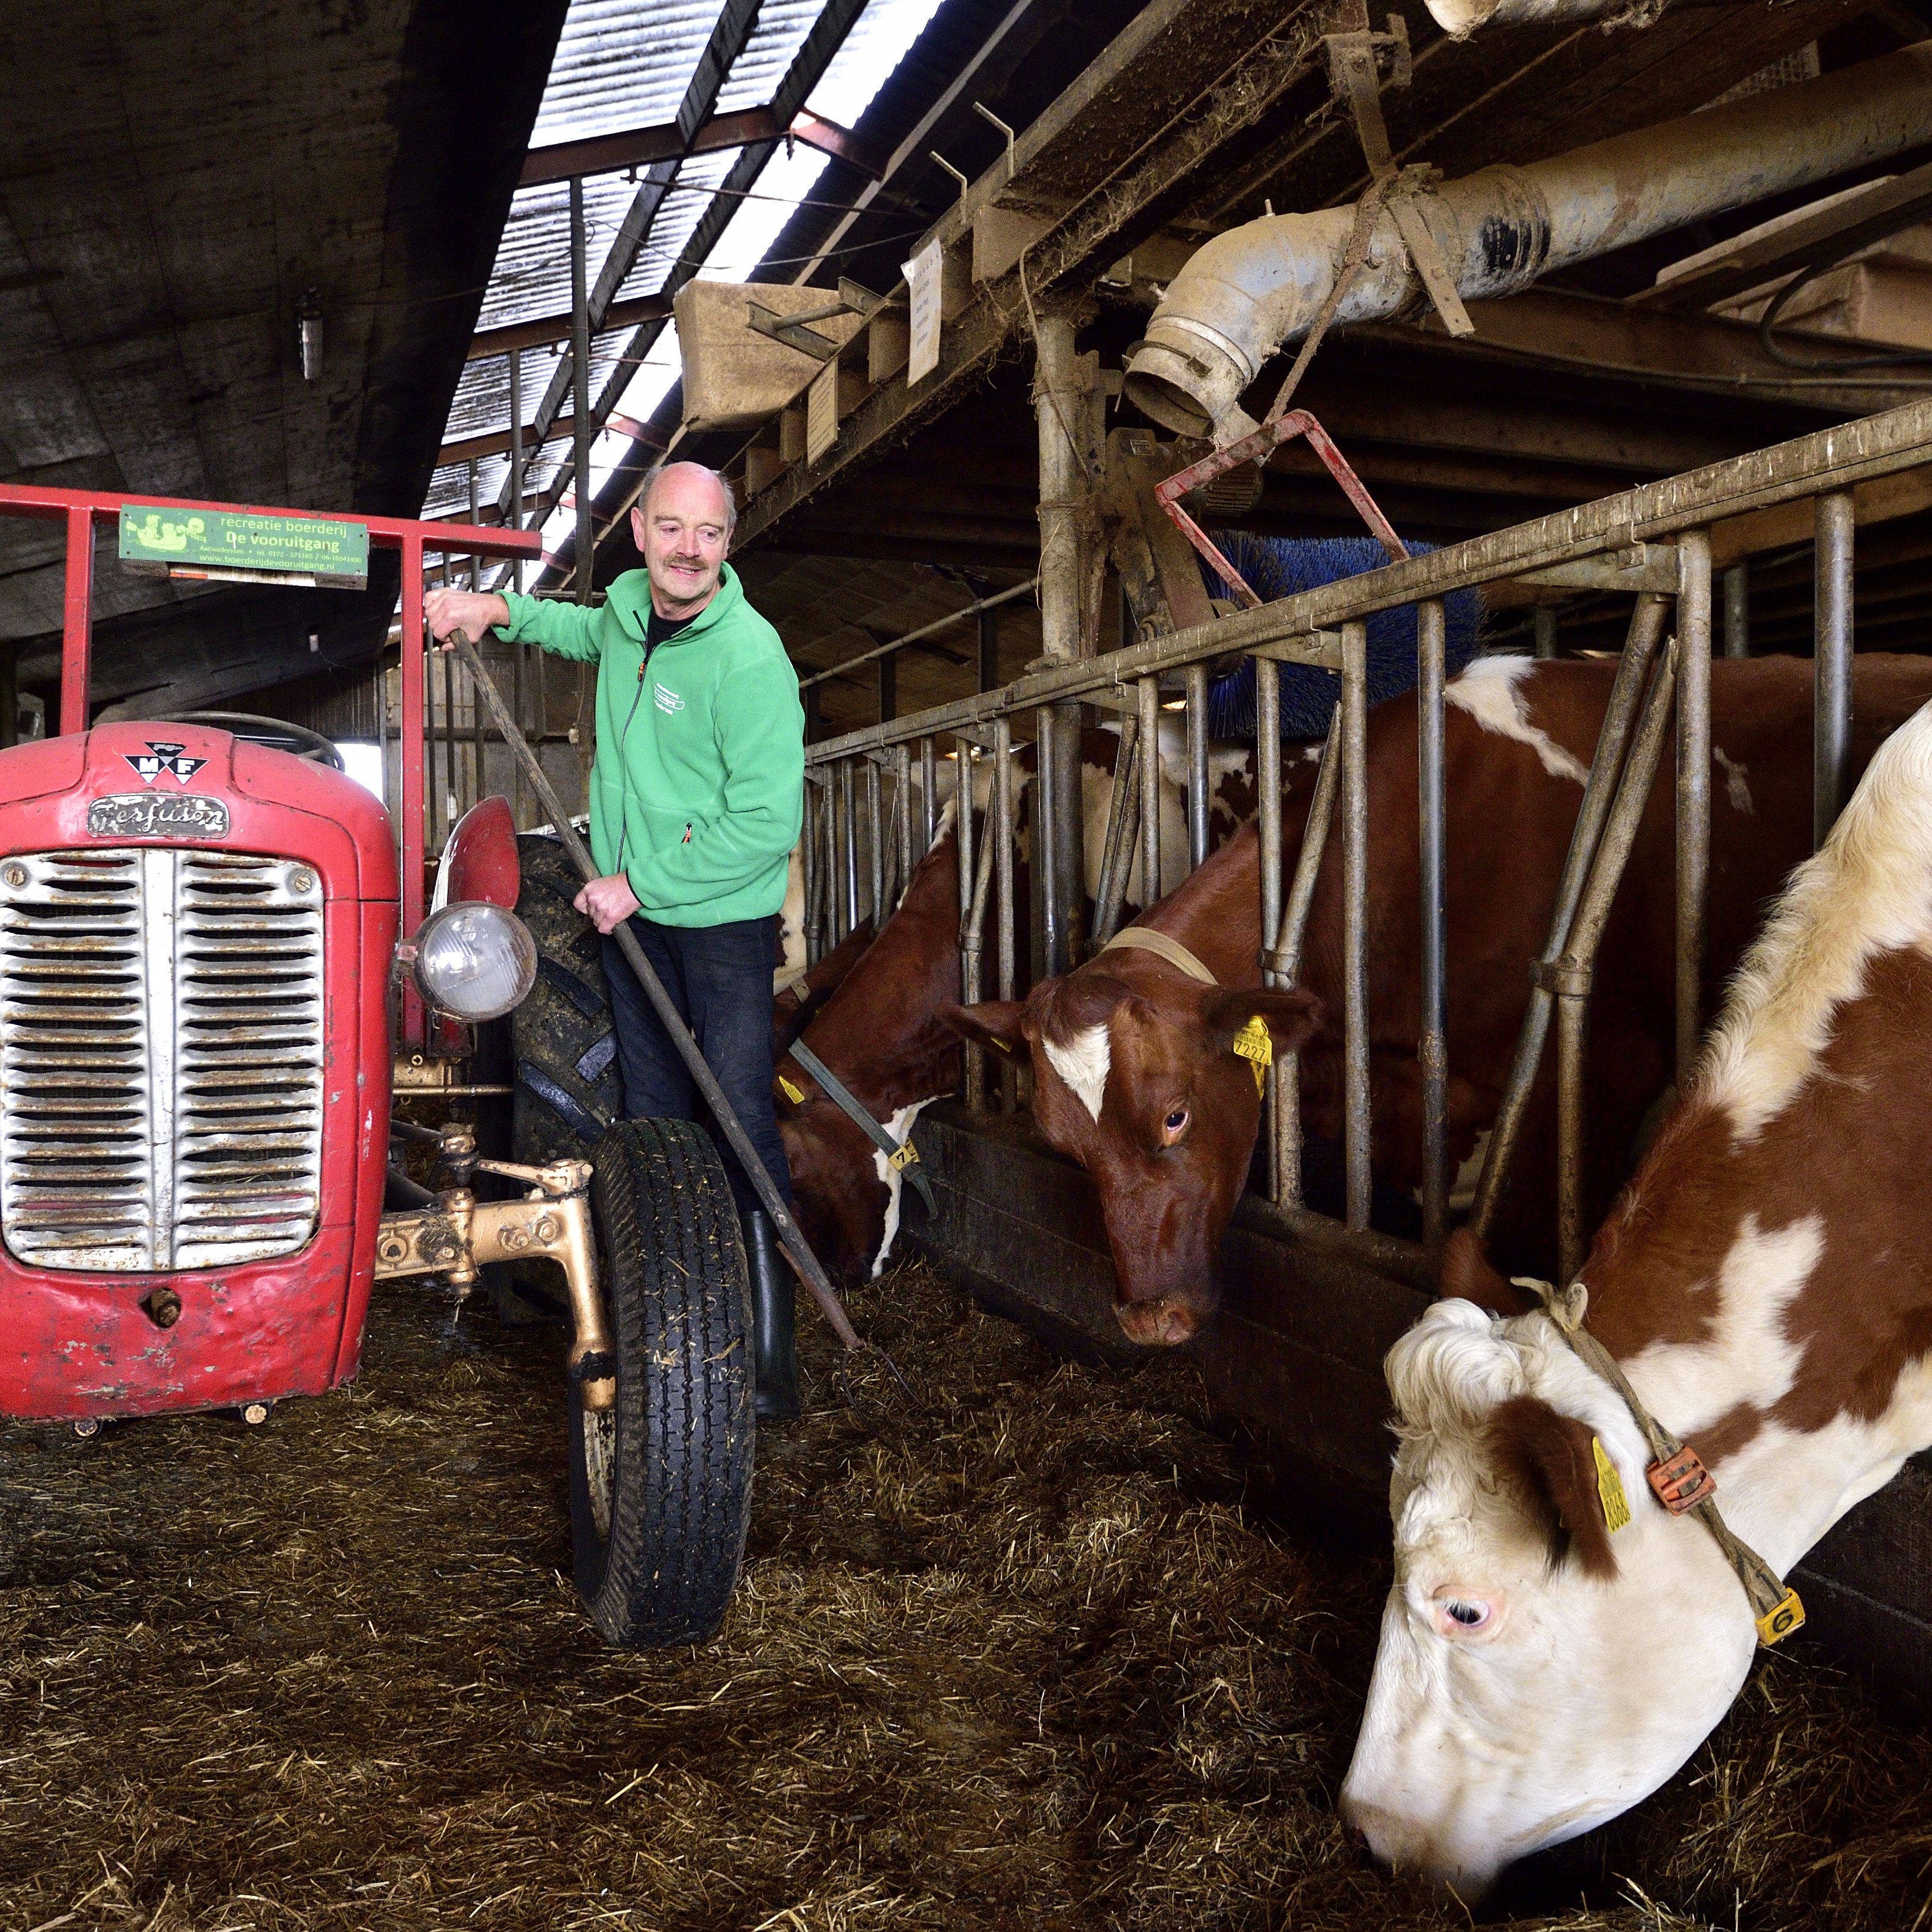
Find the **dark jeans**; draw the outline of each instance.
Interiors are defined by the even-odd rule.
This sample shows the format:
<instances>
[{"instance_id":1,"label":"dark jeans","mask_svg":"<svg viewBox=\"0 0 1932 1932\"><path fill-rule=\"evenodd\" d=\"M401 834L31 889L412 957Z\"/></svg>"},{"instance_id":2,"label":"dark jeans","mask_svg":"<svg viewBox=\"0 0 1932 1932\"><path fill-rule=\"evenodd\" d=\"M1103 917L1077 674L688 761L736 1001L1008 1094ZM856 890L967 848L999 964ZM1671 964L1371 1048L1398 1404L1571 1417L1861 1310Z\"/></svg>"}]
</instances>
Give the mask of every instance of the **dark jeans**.
<instances>
[{"instance_id":1,"label":"dark jeans","mask_svg":"<svg viewBox=\"0 0 1932 1932\"><path fill-rule=\"evenodd\" d=\"M772 1102L774 924L768 916L695 928L668 927L633 915L628 924L677 1010L692 1028L704 1056L789 1208L790 1178ZM760 1205L754 1190L697 1092L690 1074L613 935L602 940L602 954L614 1022L626 1118L700 1120L708 1126L722 1156L740 1213Z\"/></svg>"}]
</instances>

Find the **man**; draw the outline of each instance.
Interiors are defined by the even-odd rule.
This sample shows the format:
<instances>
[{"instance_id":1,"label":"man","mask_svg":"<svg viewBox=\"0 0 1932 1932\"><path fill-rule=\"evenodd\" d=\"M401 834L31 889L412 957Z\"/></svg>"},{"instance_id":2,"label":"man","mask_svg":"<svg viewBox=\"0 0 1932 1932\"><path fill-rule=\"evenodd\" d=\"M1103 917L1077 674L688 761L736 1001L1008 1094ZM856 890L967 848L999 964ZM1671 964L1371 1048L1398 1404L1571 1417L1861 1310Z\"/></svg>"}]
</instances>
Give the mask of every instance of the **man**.
<instances>
[{"instance_id":1,"label":"man","mask_svg":"<svg viewBox=\"0 0 1932 1932\"><path fill-rule=\"evenodd\" d=\"M803 718L796 676L774 628L752 609L725 557L736 514L729 489L712 470L681 461L654 470L631 526L646 568L617 577L602 609L518 594L436 590L425 600L427 620L439 640L458 629L479 640L485 629L598 666L596 749L590 784L590 848L604 875L585 886L574 902L600 932L616 1034L627 1117L695 1118L698 1100L687 1070L612 935L627 920L788 1205L790 1178L772 1101L772 917L781 908L802 817ZM774 1420L799 1413L793 1286L772 1226L738 1162L720 1143L743 1229L752 1286L758 1417Z\"/></svg>"}]
</instances>

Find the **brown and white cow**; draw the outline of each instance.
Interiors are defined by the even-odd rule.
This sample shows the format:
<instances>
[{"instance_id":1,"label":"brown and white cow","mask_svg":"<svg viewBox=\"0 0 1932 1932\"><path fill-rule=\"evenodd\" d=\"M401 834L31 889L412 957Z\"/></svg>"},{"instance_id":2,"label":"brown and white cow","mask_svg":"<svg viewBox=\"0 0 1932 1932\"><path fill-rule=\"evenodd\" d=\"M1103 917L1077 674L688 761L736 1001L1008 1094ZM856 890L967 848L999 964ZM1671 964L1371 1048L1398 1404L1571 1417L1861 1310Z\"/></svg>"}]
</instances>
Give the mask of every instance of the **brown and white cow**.
<instances>
[{"instance_id":1,"label":"brown and white cow","mask_svg":"<svg viewBox=\"0 0 1932 1932\"><path fill-rule=\"evenodd\" d=\"M1822 850L1800 869L1746 958L1689 1090L1597 1240L1582 1272L1588 1328L1618 1361L1643 1404L1712 1470L1724 1522L1782 1576L1851 1506L1884 1485L1932 1436L1932 1190L1926 1186L1923 1106L1932 1085L1932 706L1880 748ZM1391 1495L1396 1571L1366 1712L1341 1806L1382 1858L1453 1883L1466 1899L1510 1862L1616 1816L1670 1778L1725 1712L1750 1669L1756 1638L1744 1588L1699 1520L1666 1514L1645 1478L1649 1451L1622 1397L1574 1353L1543 1312L1502 1319L1465 1299L1438 1302L1390 1353L1386 1368L1400 1418ZM1598 1489L1593 1437L1615 1465L1632 1520L1612 1532ZM1454 1282L1489 1300L1505 1289L1466 1252Z\"/></svg>"},{"instance_id":2,"label":"brown and white cow","mask_svg":"<svg viewBox=\"0 0 1932 1932\"><path fill-rule=\"evenodd\" d=\"M951 1017L969 1033L1030 1052L1036 1123L1048 1140L1096 1178L1117 1273L1117 1315L1135 1340L1169 1344L1188 1340L1216 1305L1215 1260L1252 1153L1260 1110L1249 1065L1227 1048L1246 1014L1259 1012L1280 1052L1304 1037L1304 1122L1311 1135L1340 1136L1342 905L1338 826L1322 869L1304 950L1302 988L1320 1001L1319 1028L1307 1003L1258 994L1258 837L1249 826L1141 921L1191 949L1220 982L1210 989L1148 952L1111 950L1014 1004L989 1004ZM1450 1158L1462 1162L1495 1118L1614 674L1608 662L1479 659L1449 686L1445 718ZM1719 986L1754 931L1760 910L1809 844L1810 665L1770 658L1712 665L1714 783L1708 985ZM1368 730L1370 855L1368 930L1374 1167L1380 1183L1408 1190L1421 1180L1416 700L1412 693L1375 707ZM1591 1213L1600 1214L1627 1170L1634 1136L1668 1078L1673 1046L1673 788L1659 778L1600 956L1589 1040ZM1546 1065L1496 1234L1514 1264L1534 1265L1553 1247L1553 1110ZM1856 661L1857 760L1932 692L1932 662L1866 655ZM1285 863L1294 866L1312 784L1312 768L1298 762L1284 802Z\"/></svg>"},{"instance_id":3,"label":"brown and white cow","mask_svg":"<svg viewBox=\"0 0 1932 1932\"><path fill-rule=\"evenodd\" d=\"M958 857L952 802L948 800L932 849L916 868L904 900L803 1032L806 1045L902 1144L924 1105L958 1087L961 1071L958 1036L940 1017L959 998ZM783 1065L777 1114L791 1170L796 1212L809 1241L834 1278L848 1284L879 1274L898 1232L902 1180L867 1136L795 1062ZM1088 896L1096 893L1118 746L1106 733L1087 732L1082 744L1082 799ZM1252 753L1239 751L1214 762L1217 807L1210 836L1232 831L1244 782L1252 799ZM1172 784L1163 785L1163 871L1178 884L1186 864L1185 811ZM1028 745L1016 757L1015 814L1022 833L1015 875L1018 897L1025 900L1026 806L1034 754ZM982 826L992 776L982 767L974 790ZM1140 898L1136 866L1126 902L1137 908ZM1028 921L1021 920L1016 936L1024 965Z\"/></svg>"}]
</instances>

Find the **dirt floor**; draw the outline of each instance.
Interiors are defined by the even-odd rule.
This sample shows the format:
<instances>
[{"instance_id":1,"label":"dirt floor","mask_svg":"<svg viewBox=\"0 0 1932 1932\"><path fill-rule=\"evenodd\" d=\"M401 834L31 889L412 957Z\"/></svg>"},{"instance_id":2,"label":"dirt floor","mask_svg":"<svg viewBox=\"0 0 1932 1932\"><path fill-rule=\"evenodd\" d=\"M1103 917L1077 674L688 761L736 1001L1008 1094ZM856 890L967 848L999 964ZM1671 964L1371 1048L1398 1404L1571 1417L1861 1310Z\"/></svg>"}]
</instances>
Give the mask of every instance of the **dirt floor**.
<instances>
[{"instance_id":1,"label":"dirt floor","mask_svg":"<svg viewBox=\"0 0 1932 1932\"><path fill-rule=\"evenodd\" d=\"M745 1578L721 1638L702 1650L620 1656L592 1638L570 1585L558 1341L472 1310L454 1340L436 1291L390 1291L378 1304L360 1382L328 1399L287 1404L260 1430L224 1416L111 1427L88 1444L52 1431L0 1431L0 1930L589 1927L869 1932L869 1928L1454 1928L1472 1922L1460 1906L1367 1868L1333 1814L1371 1656L1382 1582L1374 1558L1345 1556L1255 1519L1237 1455L1200 1426L1192 1375L1177 1361L1132 1376L1070 1366L911 1266L854 1298L854 1315L906 1365L924 1406L870 1435L834 1406L765 1440ZM1925 1732L1900 1727L1812 1656L1766 1660L1730 1721L1670 1788L1630 1820L1517 1882L1518 1923L1576 1928L1932 1928L1932 1822ZM814 1334L807 1362L826 1402L830 1358Z\"/></svg>"}]
</instances>

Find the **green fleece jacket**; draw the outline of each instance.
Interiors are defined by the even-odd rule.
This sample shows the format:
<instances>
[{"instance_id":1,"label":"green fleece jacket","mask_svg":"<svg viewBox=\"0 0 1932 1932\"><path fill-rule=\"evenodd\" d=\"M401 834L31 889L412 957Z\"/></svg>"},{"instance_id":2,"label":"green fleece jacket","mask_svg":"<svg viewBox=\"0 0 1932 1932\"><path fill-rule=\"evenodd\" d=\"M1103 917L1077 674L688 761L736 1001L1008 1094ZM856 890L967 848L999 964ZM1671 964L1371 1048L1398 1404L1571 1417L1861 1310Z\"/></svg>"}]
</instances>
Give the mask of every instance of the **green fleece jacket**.
<instances>
[{"instance_id":1,"label":"green fleece jacket","mask_svg":"<svg viewBox=\"0 0 1932 1932\"><path fill-rule=\"evenodd\" d=\"M646 919L668 926L697 928L777 914L785 896L789 857L801 828L804 719L796 675L775 628L749 606L736 574L726 565L716 594L686 631L656 647L644 672L644 640L650 605L648 573L640 568L615 579L601 608L503 592L512 620L499 634L597 666L596 751L591 779L589 843L602 874L625 872Z\"/></svg>"}]
</instances>

